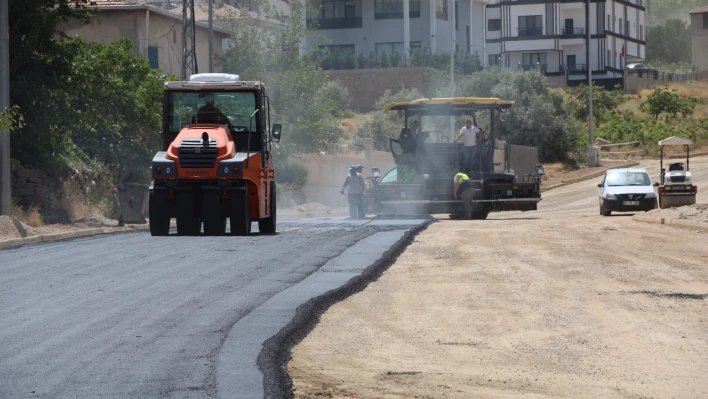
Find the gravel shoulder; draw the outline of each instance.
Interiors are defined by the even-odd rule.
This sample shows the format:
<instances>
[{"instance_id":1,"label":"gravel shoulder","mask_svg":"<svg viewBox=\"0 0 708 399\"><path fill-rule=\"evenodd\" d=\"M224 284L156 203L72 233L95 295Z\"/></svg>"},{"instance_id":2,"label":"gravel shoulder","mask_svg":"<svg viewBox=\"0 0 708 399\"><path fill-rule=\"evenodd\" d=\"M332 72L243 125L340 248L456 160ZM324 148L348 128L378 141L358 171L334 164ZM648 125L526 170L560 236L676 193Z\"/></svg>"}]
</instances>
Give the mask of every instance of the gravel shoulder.
<instances>
[{"instance_id":1,"label":"gravel shoulder","mask_svg":"<svg viewBox=\"0 0 708 399\"><path fill-rule=\"evenodd\" d=\"M634 222L629 215L599 217L597 206L597 178L549 191L537 212L492 214L487 221L439 221L423 232L382 276L361 292L331 307L321 318L318 326L293 350L288 369L297 398L337 397L438 398L572 397L577 398L615 397L620 398L659 397L708 398L708 380L704 379L708 361L708 234L684 231L667 226ZM708 159L698 158L690 163L699 186L699 204L708 202L704 187L708 187ZM658 171L658 161L644 161L640 167Z\"/></svg>"}]
</instances>

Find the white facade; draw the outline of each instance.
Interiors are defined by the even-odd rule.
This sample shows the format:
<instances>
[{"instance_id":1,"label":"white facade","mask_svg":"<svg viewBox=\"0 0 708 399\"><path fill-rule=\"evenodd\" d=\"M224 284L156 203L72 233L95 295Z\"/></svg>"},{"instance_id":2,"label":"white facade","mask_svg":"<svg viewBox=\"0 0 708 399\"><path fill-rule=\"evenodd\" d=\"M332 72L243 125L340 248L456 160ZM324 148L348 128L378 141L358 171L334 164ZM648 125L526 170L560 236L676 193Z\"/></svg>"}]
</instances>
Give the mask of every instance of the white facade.
<instances>
[{"instance_id":1,"label":"white facade","mask_svg":"<svg viewBox=\"0 0 708 399\"><path fill-rule=\"evenodd\" d=\"M310 9L319 10L317 15L308 12L308 20L318 22L319 28L307 36L306 43L309 47L328 46L339 46L357 55L361 53L367 56L372 52L378 56L382 49L386 49L390 56L391 49L403 55L406 49L404 34L406 21L409 27L409 49L426 48L434 52L466 51L483 56L485 40L484 21L484 6L487 0L310 0ZM457 22L453 41L451 29L454 22L452 7L456 7L456 18ZM403 18L403 4L408 1L409 18Z\"/></svg>"},{"instance_id":2,"label":"white facade","mask_svg":"<svg viewBox=\"0 0 708 399\"><path fill-rule=\"evenodd\" d=\"M588 64L594 79L622 78L622 71L627 63L645 57L645 12L643 0L610 0L591 2L589 13L591 39L589 63L586 57L587 30L586 1L532 0L495 0L493 4L488 4L486 13L487 33L486 47L488 56L484 60L488 66L497 65L507 68L531 69L538 68L550 75L562 75L568 73L570 80L586 79Z\"/></svg>"}]
</instances>

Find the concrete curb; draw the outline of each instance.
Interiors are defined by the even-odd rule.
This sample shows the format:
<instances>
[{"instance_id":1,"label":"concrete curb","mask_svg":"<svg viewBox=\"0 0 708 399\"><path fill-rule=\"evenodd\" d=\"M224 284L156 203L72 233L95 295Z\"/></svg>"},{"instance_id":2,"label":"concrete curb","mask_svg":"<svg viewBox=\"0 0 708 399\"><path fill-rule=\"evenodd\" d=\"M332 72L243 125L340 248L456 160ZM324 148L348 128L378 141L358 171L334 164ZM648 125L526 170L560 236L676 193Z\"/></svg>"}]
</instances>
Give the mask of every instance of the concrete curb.
<instances>
[{"instance_id":1,"label":"concrete curb","mask_svg":"<svg viewBox=\"0 0 708 399\"><path fill-rule=\"evenodd\" d=\"M0 249L29 244L44 242L58 241L73 238L84 237L102 234L108 234L120 232L141 231L149 230L149 226L138 225L128 228L97 228L73 231L35 236L5 240L0 241Z\"/></svg>"},{"instance_id":2,"label":"concrete curb","mask_svg":"<svg viewBox=\"0 0 708 399\"><path fill-rule=\"evenodd\" d=\"M645 223L666 225L667 226L692 230L697 231L708 231L708 223L703 223L689 220L679 219L671 219L640 215L633 215L632 220Z\"/></svg>"},{"instance_id":3,"label":"concrete curb","mask_svg":"<svg viewBox=\"0 0 708 399\"><path fill-rule=\"evenodd\" d=\"M541 186L541 192L543 192L557 188L587 180L603 175L606 171L611 169L626 168L639 165L639 162L633 161L618 165L616 165L611 167L603 168L591 174L572 179L556 184L549 186L545 188Z\"/></svg>"},{"instance_id":4,"label":"concrete curb","mask_svg":"<svg viewBox=\"0 0 708 399\"><path fill-rule=\"evenodd\" d=\"M320 296L311 299L296 308L296 314L289 324L278 333L264 342L262 351L258 358L258 366L263 372L265 381L269 382L265 387L265 398L293 398L292 381L286 368L291 356L291 350L313 330L326 310L335 304L363 290L372 282L379 278L396 260L414 240L419 233L437 221L433 220L426 220L409 230L376 261L370 265L359 275L351 279L345 284Z\"/></svg>"},{"instance_id":5,"label":"concrete curb","mask_svg":"<svg viewBox=\"0 0 708 399\"><path fill-rule=\"evenodd\" d=\"M704 156L708 155L708 151L700 151L702 152L691 153L690 155L691 159L693 157L697 157ZM673 154L668 156L669 159L685 159L685 154Z\"/></svg>"}]
</instances>

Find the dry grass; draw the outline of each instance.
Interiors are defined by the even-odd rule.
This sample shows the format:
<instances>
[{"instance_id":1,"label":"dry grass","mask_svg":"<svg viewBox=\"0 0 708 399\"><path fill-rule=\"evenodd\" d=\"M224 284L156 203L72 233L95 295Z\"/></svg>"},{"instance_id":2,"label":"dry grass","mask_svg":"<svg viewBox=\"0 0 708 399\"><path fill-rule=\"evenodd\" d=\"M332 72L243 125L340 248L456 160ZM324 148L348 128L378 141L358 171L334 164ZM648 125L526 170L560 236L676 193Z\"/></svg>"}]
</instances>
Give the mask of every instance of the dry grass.
<instances>
[{"instance_id":1,"label":"dry grass","mask_svg":"<svg viewBox=\"0 0 708 399\"><path fill-rule=\"evenodd\" d=\"M23 223L28 226L33 227L39 227L43 226L42 218L38 208L34 205L25 211L20 207L12 204L11 211L11 217Z\"/></svg>"},{"instance_id":2,"label":"dry grass","mask_svg":"<svg viewBox=\"0 0 708 399\"><path fill-rule=\"evenodd\" d=\"M550 178L572 171L572 169L569 165L562 163L553 163L551 164L544 164L543 166L547 177Z\"/></svg>"},{"instance_id":3,"label":"dry grass","mask_svg":"<svg viewBox=\"0 0 708 399\"><path fill-rule=\"evenodd\" d=\"M95 206L91 204L87 198L85 193L73 179L67 179L63 181L63 195L58 200L59 207L65 210L72 221L86 217L95 214L100 213L99 209Z\"/></svg>"},{"instance_id":4,"label":"dry grass","mask_svg":"<svg viewBox=\"0 0 708 399\"><path fill-rule=\"evenodd\" d=\"M358 126L364 121L368 118L369 114L367 113L360 113L362 114L357 114L351 118L347 118L342 121L341 125L345 133L345 137L349 138L353 138L355 136Z\"/></svg>"}]
</instances>

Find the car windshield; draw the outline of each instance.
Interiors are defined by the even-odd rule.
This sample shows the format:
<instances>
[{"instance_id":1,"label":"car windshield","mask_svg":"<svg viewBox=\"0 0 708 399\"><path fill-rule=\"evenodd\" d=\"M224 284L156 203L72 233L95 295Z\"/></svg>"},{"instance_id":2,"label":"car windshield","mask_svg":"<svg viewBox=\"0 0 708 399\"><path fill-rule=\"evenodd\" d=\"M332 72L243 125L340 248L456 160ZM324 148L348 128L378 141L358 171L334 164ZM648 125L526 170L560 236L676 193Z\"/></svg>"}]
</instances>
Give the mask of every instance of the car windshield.
<instances>
[{"instance_id":1,"label":"car windshield","mask_svg":"<svg viewBox=\"0 0 708 399\"><path fill-rule=\"evenodd\" d=\"M380 184L387 184L396 183L397 181L397 168L393 168L381 178Z\"/></svg>"},{"instance_id":2,"label":"car windshield","mask_svg":"<svg viewBox=\"0 0 708 399\"><path fill-rule=\"evenodd\" d=\"M607 186L647 186L651 185L651 181L647 173L643 172L630 172L626 173L616 173L608 174L606 180Z\"/></svg>"},{"instance_id":3,"label":"car windshield","mask_svg":"<svg viewBox=\"0 0 708 399\"><path fill-rule=\"evenodd\" d=\"M253 92L231 92L217 91L213 92L205 91L189 91L183 92L171 91L168 98L169 124L168 128L170 133L176 134L180 132L186 125L197 122L196 118L199 109L206 105L206 100L213 100L213 106L225 116L238 132L240 130L244 131L248 130L250 114L255 110L255 96ZM255 129L254 125L251 129Z\"/></svg>"}]
</instances>

